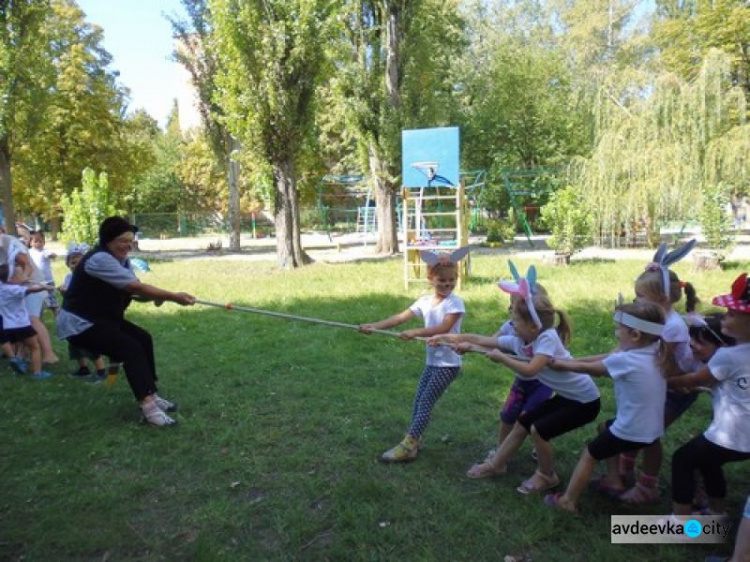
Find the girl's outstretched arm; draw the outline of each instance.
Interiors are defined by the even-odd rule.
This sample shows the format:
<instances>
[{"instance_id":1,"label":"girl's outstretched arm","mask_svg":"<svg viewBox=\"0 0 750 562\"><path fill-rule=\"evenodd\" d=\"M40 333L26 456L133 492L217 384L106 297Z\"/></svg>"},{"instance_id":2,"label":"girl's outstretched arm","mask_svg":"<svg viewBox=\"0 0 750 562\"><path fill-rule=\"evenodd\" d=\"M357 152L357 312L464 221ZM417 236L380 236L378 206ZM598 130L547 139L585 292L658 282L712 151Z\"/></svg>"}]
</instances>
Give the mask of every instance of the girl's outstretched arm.
<instances>
[{"instance_id":1,"label":"girl's outstretched arm","mask_svg":"<svg viewBox=\"0 0 750 562\"><path fill-rule=\"evenodd\" d=\"M607 376L608 372L604 364L601 360L591 360L594 358L586 358L582 359L553 359L549 368L560 371L571 371L588 374L592 376Z\"/></svg>"},{"instance_id":2,"label":"girl's outstretched arm","mask_svg":"<svg viewBox=\"0 0 750 562\"><path fill-rule=\"evenodd\" d=\"M364 323L359 325L359 331L366 334L372 333L372 330L377 330L388 329L404 323L415 317L415 315L410 308L383 320L373 323Z\"/></svg>"},{"instance_id":3,"label":"girl's outstretched arm","mask_svg":"<svg viewBox=\"0 0 750 562\"><path fill-rule=\"evenodd\" d=\"M463 313L457 312L446 314L440 324L436 326L428 328L419 328L405 331L401 333L401 337L405 339L411 339L417 337L429 337L448 333L460 318Z\"/></svg>"},{"instance_id":4,"label":"girl's outstretched arm","mask_svg":"<svg viewBox=\"0 0 750 562\"><path fill-rule=\"evenodd\" d=\"M496 337L477 334L440 334L432 337L428 343L431 345L437 345L443 343L458 344L467 343L486 348L497 348L497 341Z\"/></svg>"},{"instance_id":5,"label":"girl's outstretched arm","mask_svg":"<svg viewBox=\"0 0 750 562\"><path fill-rule=\"evenodd\" d=\"M526 377L533 377L540 371L549 365L552 360L552 357L540 354L533 357L528 363L514 358L498 349L493 349L485 355L494 362L500 363L509 368L519 375Z\"/></svg>"},{"instance_id":6,"label":"girl's outstretched arm","mask_svg":"<svg viewBox=\"0 0 750 562\"><path fill-rule=\"evenodd\" d=\"M719 382L711 375L709 367L705 366L698 371L681 375L674 376L667 379L668 388L675 390L688 392L698 387L710 387L714 386Z\"/></svg>"}]
</instances>

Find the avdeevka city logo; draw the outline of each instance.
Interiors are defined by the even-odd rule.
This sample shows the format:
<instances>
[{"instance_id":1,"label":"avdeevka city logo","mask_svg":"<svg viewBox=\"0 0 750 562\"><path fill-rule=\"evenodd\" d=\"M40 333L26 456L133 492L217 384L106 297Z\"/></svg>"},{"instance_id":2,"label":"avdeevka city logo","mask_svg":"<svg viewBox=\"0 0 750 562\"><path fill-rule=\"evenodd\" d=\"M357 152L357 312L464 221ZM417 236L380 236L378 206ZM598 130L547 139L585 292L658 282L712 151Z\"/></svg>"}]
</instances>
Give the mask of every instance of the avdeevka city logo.
<instances>
[{"instance_id":1,"label":"avdeevka city logo","mask_svg":"<svg viewBox=\"0 0 750 562\"><path fill-rule=\"evenodd\" d=\"M702 534L702 525L698 521L694 519L690 519L685 523L684 528L684 534L691 538L696 538Z\"/></svg>"}]
</instances>

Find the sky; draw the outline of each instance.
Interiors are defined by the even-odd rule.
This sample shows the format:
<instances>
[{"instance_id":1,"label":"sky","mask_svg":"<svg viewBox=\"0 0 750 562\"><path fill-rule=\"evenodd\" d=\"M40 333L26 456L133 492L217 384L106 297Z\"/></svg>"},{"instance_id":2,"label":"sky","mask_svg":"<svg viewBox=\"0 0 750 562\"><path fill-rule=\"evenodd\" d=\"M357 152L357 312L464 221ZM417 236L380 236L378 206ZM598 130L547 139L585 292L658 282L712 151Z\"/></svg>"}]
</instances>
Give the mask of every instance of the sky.
<instances>
[{"instance_id":1,"label":"sky","mask_svg":"<svg viewBox=\"0 0 750 562\"><path fill-rule=\"evenodd\" d=\"M131 90L130 112L142 107L164 127L175 98L180 98L181 121L189 120L190 116L182 108L191 95L187 85L187 76L181 65L170 60L173 49L172 27L164 14L186 16L179 0L77 0L78 5L86 14L86 21L100 25L104 30L104 48L114 57L110 69L120 71L119 81Z\"/></svg>"}]
</instances>

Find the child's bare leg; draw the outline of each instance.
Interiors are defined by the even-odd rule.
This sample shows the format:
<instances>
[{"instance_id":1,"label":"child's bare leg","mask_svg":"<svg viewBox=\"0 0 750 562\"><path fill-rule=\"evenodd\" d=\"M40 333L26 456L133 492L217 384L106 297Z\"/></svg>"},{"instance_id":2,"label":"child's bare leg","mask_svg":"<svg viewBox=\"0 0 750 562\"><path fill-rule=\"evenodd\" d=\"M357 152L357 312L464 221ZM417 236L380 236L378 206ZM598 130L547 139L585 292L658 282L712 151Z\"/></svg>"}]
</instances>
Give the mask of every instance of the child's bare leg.
<instances>
[{"instance_id":1,"label":"child's bare leg","mask_svg":"<svg viewBox=\"0 0 750 562\"><path fill-rule=\"evenodd\" d=\"M504 441L513 429L513 425L505 422L501 421L499 429L498 438L498 447L500 447Z\"/></svg>"},{"instance_id":2,"label":"child's bare leg","mask_svg":"<svg viewBox=\"0 0 750 562\"><path fill-rule=\"evenodd\" d=\"M532 426L532 437L538 455L537 459L539 471L548 476L552 476L554 473L553 460L554 452L550 442L545 440L537 433L536 428Z\"/></svg>"},{"instance_id":3,"label":"child's bare leg","mask_svg":"<svg viewBox=\"0 0 750 562\"><path fill-rule=\"evenodd\" d=\"M473 465L466 474L472 478L481 478L501 473L505 471L507 463L510 459L520 447L528 434L525 428L518 423L516 423L511 431L493 456L484 462Z\"/></svg>"},{"instance_id":4,"label":"child's bare leg","mask_svg":"<svg viewBox=\"0 0 750 562\"><path fill-rule=\"evenodd\" d=\"M596 467L597 461L593 458L586 447L575 468L567 488L563 495L556 501L561 508L571 511L575 511L578 499L586 487Z\"/></svg>"},{"instance_id":5,"label":"child's bare leg","mask_svg":"<svg viewBox=\"0 0 750 562\"><path fill-rule=\"evenodd\" d=\"M42 363L40 343L37 336L32 336L24 340L24 343L29 350L31 367L32 367L32 373L39 373L42 369Z\"/></svg>"},{"instance_id":6,"label":"child's bare leg","mask_svg":"<svg viewBox=\"0 0 750 562\"><path fill-rule=\"evenodd\" d=\"M615 455L606 459L606 474L601 476L600 481L602 484L611 489L625 491L625 483L619 471L620 465L620 455Z\"/></svg>"},{"instance_id":7,"label":"child's bare leg","mask_svg":"<svg viewBox=\"0 0 750 562\"><path fill-rule=\"evenodd\" d=\"M94 365L96 370L99 371L104 371L105 369L105 363L102 357L101 356L95 360L94 361Z\"/></svg>"},{"instance_id":8,"label":"child's bare leg","mask_svg":"<svg viewBox=\"0 0 750 562\"><path fill-rule=\"evenodd\" d=\"M656 442L646 447L644 451L643 464L643 471L646 475L654 477L658 476L662 464L663 452L661 442L661 440L657 440Z\"/></svg>"},{"instance_id":9,"label":"child's bare leg","mask_svg":"<svg viewBox=\"0 0 750 562\"><path fill-rule=\"evenodd\" d=\"M59 360L53 348L49 334L44 324L39 317L34 316L30 316L32 326L37 333L37 336L43 357L43 361L47 363L55 363Z\"/></svg>"},{"instance_id":10,"label":"child's bare leg","mask_svg":"<svg viewBox=\"0 0 750 562\"><path fill-rule=\"evenodd\" d=\"M4 355L8 358L11 358L16 356L15 351L10 343L11 342L5 342L0 346Z\"/></svg>"}]
</instances>

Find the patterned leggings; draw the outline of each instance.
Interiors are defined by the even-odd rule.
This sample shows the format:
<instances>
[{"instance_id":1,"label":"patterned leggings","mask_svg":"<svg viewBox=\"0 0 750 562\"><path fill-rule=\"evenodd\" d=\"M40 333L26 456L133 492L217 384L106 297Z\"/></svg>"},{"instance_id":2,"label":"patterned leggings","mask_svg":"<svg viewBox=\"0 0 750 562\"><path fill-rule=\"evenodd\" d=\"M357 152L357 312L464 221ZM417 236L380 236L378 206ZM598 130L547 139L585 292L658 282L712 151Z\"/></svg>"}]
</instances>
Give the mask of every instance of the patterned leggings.
<instances>
[{"instance_id":1,"label":"patterned leggings","mask_svg":"<svg viewBox=\"0 0 750 562\"><path fill-rule=\"evenodd\" d=\"M410 427L408 434L418 439L429 423L433 407L439 398L458 375L461 367L439 367L427 365L420 378L414 401Z\"/></svg>"}]
</instances>

